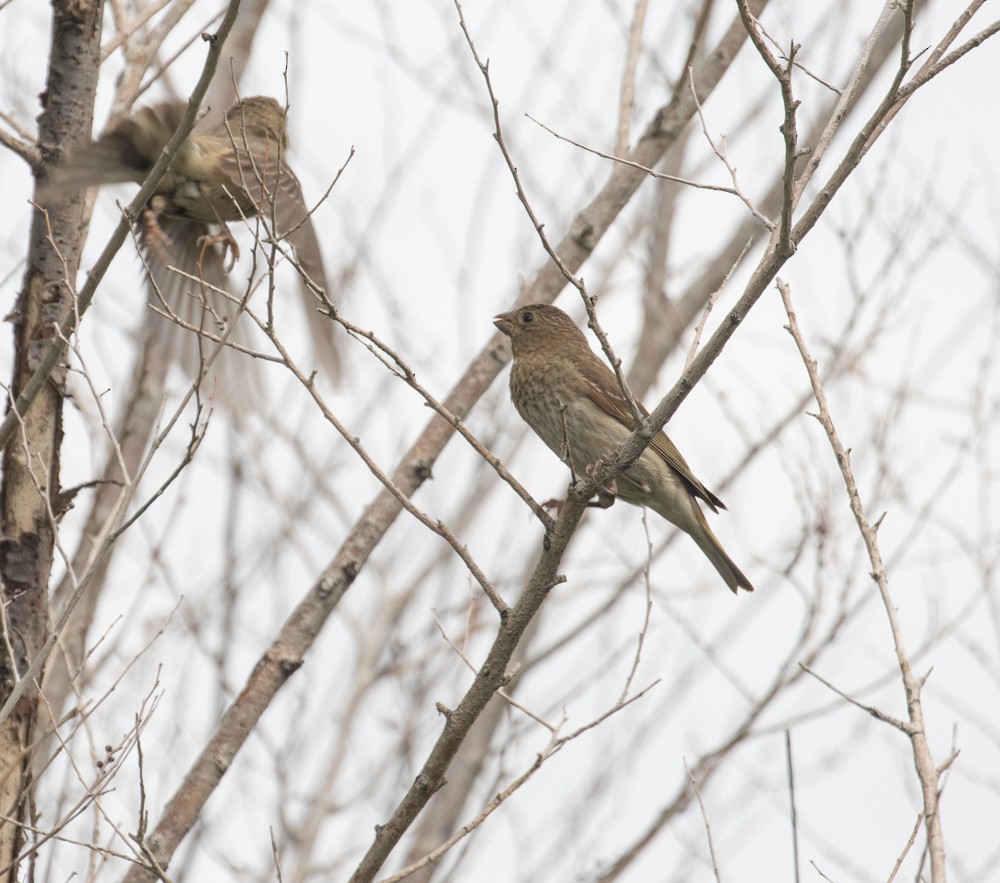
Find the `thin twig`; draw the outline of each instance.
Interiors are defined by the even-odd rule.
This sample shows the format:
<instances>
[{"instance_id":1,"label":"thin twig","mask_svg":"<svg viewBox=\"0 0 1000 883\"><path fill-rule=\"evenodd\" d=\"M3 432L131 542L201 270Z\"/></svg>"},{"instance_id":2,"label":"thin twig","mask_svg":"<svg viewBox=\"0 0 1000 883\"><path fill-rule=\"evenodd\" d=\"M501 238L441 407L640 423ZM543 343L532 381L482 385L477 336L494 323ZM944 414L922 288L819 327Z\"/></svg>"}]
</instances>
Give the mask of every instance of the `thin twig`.
<instances>
[{"instance_id":1,"label":"thin twig","mask_svg":"<svg viewBox=\"0 0 1000 883\"><path fill-rule=\"evenodd\" d=\"M654 178L684 185L697 189L723 193L735 196L743 202L754 217L770 229L774 229L775 224L758 210L744 193L736 186L729 186L708 184L658 171L647 167L620 155L610 154L579 142L554 130L531 115L526 113L527 118L557 139L570 144L588 153L640 171ZM725 162L731 174L735 177L735 171L721 153L716 150L717 155ZM715 150L714 142L709 139L710 143Z\"/></svg>"},{"instance_id":2,"label":"thin twig","mask_svg":"<svg viewBox=\"0 0 1000 883\"><path fill-rule=\"evenodd\" d=\"M718 148L709 131L708 126L700 100L698 99L694 79L693 69L688 70L688 86L696 108L703 136L708 143L716 157L721 161L729 173L732 184L732 188L721 188L739 198L755 218L765 225L769 231L774 232L777 226L771 219L764 215L744 193L738 183L736 168L730 163L726 146L726 136L723 134L723 148Z\"/></svg>"},{"instance_id":3,"label":"thin twig","mask_svg":"<svg viewBox=\"0 0 1000 883\"><path fill-rule=\"evenodd\" d=\"M635 0L632 18L629 29L628 44L625 67L622 77L619 94L618 122L615 149L616 153L622 154L628 149L635 98L635 84L637 67L642 47L643 28L649 0Z\"/></svg>"},{"instance_id":4,"label":"thin twig","mask_svg":"<svg viewBox=\"0 0 1000 883\"><path fill-rule=\"evenodd\" d=\"M717 883L721 883L721 877L717 857L715 852L710 823L702 797L699 783L696 777L688 766L685 759L684 768L690 781L700 809L706 834L710 857L715 878Z\"/></svg>"},{"instance_id":5,"label":"thin twig","mask_svg":"<svg viewBox=\"0 0 1000 883\"><path fill-rule=\"evenodd\" d=\"M810 863L819 875L825 880L829 883L834 883L834 881L828 876L819 869L814 860L810 860Z\"/></svg>"},{"instance_id":6,"label":"thin twig","mask_svg":"<svg viewBox=\"0 0 1000 883\"><path fill-rule=\"evenodd\" d=\"M894 727L907 734L911 732L911 724L888 714L875 707L863 703L830 682L804 664L799 664L803 671L810 675L839 696L875 718Z\"/></svg>"},{"instance_id":7,"label":"thin twig","mask_svg":"<svg viewBox=\"0 0 1000 883\"><path fill-rule=\"evenodd\" d=\"M554 521L544 509L514 477L496 455L470 431L464 422L418 382L415 373L400 355L383 341L372 331L356 325L337 314L331 317L353 335L373 345L367 347L386 367L422 396L427 404L451 424L469 444L497 473L529 507L542 524L546 531L551 531Z\"/></svg>"},{"instance_id":8,"label":"thin twig","mask_svg":"<svg viewBox=\"0 0 1000 883\"><path fill-rule=\"evenodd\" d=\"M753 239L748 239L740 254L732 264L720 284L706 299L704 308L694 331L689 349L684 361L684 370L689 369L695 359L708 318L711 312L728 283L732 275L740 265L753 244Z\"/></svg>"},{"instance_id":9,"label":"thin twig","mask_svg":"<svg viewBox=\"0 0 1000 883\"><path fill-rule=\"evenodd\" d=\"M497 692L506 702L549 731L553 738L558 732L558 727L550 723L515 699L510 694L506 689L500 688ZM434 620L442 637L471 671L475 674L479 670L468 657L465 651L456 644L448 634L436 611L432 610Z\"/></svg>"},{"instance_id":10,"label":"thin twig","mask_svg":"<svg viewBox=\"0 0 1000 883\"><path fill-rule=\"evenodd\" d=\"M896 876L906 856L912 847L924 818L923 812L919 812L910 836L902 852L898 857L895 863L892 871L887 879L887 883L892 883Z\"/></svg>"},{"instance_id":11,"label":"thin twig","mask_svg":"<svg viewBox=\"0 0 1000 883\"><path fill-rule=\"evenodd\" d=\"M888 619L907 704L908 722L894 724L909 735L916 773L923 793L925 819L933 883L945 883L946 877L944 842L938 800L939 778L927 739L921 697L922 682L914 676L905 646L902 628L897 609L889 592L888 579L883 565L876 532L866 516L850 462L850 455L842 444L836 431L816 365L810 354L798 325L792 305L789 286L778 279L778 289L789 320L788 329L795 342L807 371L819 410L819 418L832 448L846 487L851 509L864 542L872 568L871 575L876 584Z\"/></svg>"},{"instance_id":12,"label":"thin twig","mask_svg":"<svg viewBox=\"0 0 1000 883\"><path fill-rule=\"evenodd\" d=\"M623 703L618 703L591 721L563 737L556 737L557 727L549 744L537 754L535 760L529 768L495 796L480 812L475 818L465 824L442 844L433 850L389 877L383 878L378 883L398 883L441 857L467 836L479 827L497 808L533 777L546 761L560 751L568 744L591 730L610 717L644 696L658 682L654 682Z\"/></svg>"},{"instance_id":13,"label":"thin twig","mask_svg":"<svg viewBox=\"0 0 1000 883\"><path fill-rule=\"evenodd\" d=\"M642 520L646 541L647 552L643 572L643 577L645 593L645 603L643 620L637 640L635 653L621 693L618 700L619 704L624 702L629 692L639 664L649 624L652 607L652 594L650 576L650 568L652 560L652 544L649 533L647 514L648 510L643 509Z\"/></svg>"},{"instance_id":14,"label":"thin twig","mask_svg":"<svg viewBox=\"0 0 1000 883\"><path fill-rule=\"evenodd\" d=\"M795 794L794 774L790 730L785 729L784 736L786 759L786 766L789 796L790 818L793 852L793 859L794 879L795 883L800 883L799 843Z\"/></svg>"},{"instance_id":15,"label":"thin twig","mask_svg":"<svg viewBox=\"0 0 1000 883\"><path fill-rule=\"evenodd\" d=\"M286 367L311 396L325 418L349 444L372 473L406 510L426 527L441 537L452 547L481 587L499 614L503 617L508 611L508 606L484 572L472 557L468 549L442 520L433 518L422 511L385 472L369 454L357 436L350 432L329 407L310 376L306 375L296 364L282 342L268 325L248 309L247 314L267 333Z\"/></svg>"}]
</instances>

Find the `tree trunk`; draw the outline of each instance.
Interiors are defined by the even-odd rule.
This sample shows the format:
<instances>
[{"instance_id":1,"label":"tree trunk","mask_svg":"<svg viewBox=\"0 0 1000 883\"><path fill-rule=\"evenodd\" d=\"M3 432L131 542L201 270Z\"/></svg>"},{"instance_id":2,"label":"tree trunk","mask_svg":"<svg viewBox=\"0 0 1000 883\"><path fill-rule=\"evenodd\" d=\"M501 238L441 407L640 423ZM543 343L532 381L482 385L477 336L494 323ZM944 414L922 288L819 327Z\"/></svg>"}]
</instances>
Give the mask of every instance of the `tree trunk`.
<instances>
[{"instance_id":1,"label":"tree trunk","mask_svg":"<svg viewBox=\"0 0 1000 883\"><path fill-rule=\"evenodd\" d=\"M48 588L54 549L55 520L59 512L59 472L65 366L53 374L3 453L3 477L0 493L2 536L0 543L4 645L0 665L0 703L7 699L21 675L44 643L48 622ZM55 327L72 307L79 261L83 199L81 195L48 207L48 225L42 212L35 212L30 230L27 270L14 312L15 360L10 385L11 397L16 398L55 339ZM70 145L89 136L99 65L102 0L56 0L54 10L49 76L39 123L39 148L46 166L57 160ZM0 723L0 816L19 822L0 824L0 871L7 882L18 879L18 855L25 839L22 824L30 820L29 746L32 740L37 704L36 684L23 694L12 715Z\"/></svg>"}]
</instances>

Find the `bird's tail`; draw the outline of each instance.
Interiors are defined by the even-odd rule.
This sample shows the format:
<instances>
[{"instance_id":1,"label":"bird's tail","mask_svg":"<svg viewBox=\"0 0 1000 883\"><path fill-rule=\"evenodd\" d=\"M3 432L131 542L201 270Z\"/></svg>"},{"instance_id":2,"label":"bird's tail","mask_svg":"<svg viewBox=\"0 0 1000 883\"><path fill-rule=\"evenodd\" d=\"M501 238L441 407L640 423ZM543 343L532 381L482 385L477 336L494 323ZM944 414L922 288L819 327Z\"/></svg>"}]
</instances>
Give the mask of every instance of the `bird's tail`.
<instances>
[{"instance_id":1,"label":"bird's tail","mask_svg":"<svg viewBox=\"0 0 1000 883\"><path fill-rule=\"evenodd\" d=\"M749 580L728 555L717 538L712 531L696 502L693 506L697 512L696 518L697 522L696 529L691 529L687 531L722 577L734 595L740 587L752 593L753 587Z\"/></svg>"},{"instance_id":2,"label":"bird's tail","mask_svg":"<svg viewBox=\"0 0 1000 883\"><path fill-rule=\"evenodd\" d=\"M224 334L228 343L237 344L251 350L259 349L262 341L254 336L255 323L238 309L240 298L226 279L224 258L218 245L204 242L204 238L210 231L208 225L162 216L157 222L159 233L167 238L167 243L154 241L152 232L144 225L139 224L139 235L148 275L146 279L147 297L151 309L145 312L140 332L145 347L157 357L178 365L191 381L200 384L203 398L209 398L235 418L245 417L257 410L266 397L266 384L258 360L216 341ZM190 275L181 275L169 266L176 267ZM166 374L167 368L160 365L159 370Z\"/></svg>"}]
</instances>

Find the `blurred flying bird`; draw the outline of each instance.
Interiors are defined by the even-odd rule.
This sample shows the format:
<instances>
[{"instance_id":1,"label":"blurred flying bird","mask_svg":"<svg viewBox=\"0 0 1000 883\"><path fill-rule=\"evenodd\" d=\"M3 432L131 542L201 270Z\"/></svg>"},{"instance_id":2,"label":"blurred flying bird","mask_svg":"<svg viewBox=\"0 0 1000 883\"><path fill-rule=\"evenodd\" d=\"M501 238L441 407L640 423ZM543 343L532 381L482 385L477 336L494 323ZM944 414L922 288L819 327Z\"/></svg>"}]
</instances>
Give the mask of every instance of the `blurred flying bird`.
<instances>
[{"instance_id":1,"label":"blurred flying bird","mask_svg":"<svg viewBox=\"0 0 1000 883\"><path fill-rule=\"evenodd\" d=\"M191 281L166 269L170 263L213 286L223 287L225 246L238 256L238 247L226 223L260 215L272 223L275 237L288 240L304 273L329 295L317 234L298 179L286 163L285 109L270 97L251 97L235 102L219 125L191 135L183 142L143 213L138 233L159 295L150 298L154 303L162 298L170 311L188 321L192 320ZM39 190L44 200L92 186L124 182L143 182L180 123L187 107L184 102L172 101L144 108L122 120L97 140L71 153L66 162L54 168ZM316 355L332 375L340 365L332 339L334 323L317 311L320 302L307 293L307 312ZM195 326L216 324L234 311L234 303L215 294L209 320L190 322ZM193 298L205 306L204 290Z\"/></svg>"}]
</instances>

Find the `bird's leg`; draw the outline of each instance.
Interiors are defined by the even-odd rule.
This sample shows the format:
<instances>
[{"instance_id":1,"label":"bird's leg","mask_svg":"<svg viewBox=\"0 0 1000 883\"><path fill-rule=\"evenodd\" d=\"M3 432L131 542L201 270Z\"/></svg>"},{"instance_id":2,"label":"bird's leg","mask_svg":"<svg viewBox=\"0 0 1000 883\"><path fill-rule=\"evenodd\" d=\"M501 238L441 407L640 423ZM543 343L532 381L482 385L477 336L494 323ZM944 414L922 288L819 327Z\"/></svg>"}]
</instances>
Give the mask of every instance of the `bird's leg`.
<instances>
[{"instance_id":1,"label":"bird's leg","mask_svg":"<svg viewBox=\"0 0 1000 883\"><path fill-rule=\"evenodd\" d=\"M604 509L610 508L615 502L617 494L617 490L612 480L610 491L603 488L598 488L596 499L587 503L587 507L592 507Z\"/></svg>"},{"instance_id":2,"label":"bird's leg","mask_svg":"<svg viewBox=\"0 0 1000 883\"><path fill-rule=\"evenodd\" d=\"M166 265L171 263L169 248L173 243L170 237L161 227L158 219L166 206L166 199L161 194L151 198L144 209L139 213L143 227L143 237L147 246L156 252L159 259Z\"/></svg>"},{"instance_id":3,"label":"bird's leg","mask_svg":"<svg viewBox=\"0 0 1000 883\"><path fill-rule=\"evenodd\" d=\"M604 509L609 508L613 505L617 496L617 485L615 480L611 479L606 485L597 485L596 500L588 501L588 506ZM595 473L602 464L602 460L597 460L596 462L587 466L585 471L588 477L593 478Z\"/></svg>"},{"instance_id":4,"label":"bird's leg","mask_svg":"<svg viewBox=\"0 0 1000 883\"><path fill-rule=\"evenodd\" d=\"M220 220L219 224L221 229L218 234L201 236L198 241L201 247L201 257L203 258L207 249L216 245L221 245L223 250L222 258L223 258L224 271L227 275L232 270L240 256L240 251L236 239L226 224ZM226 260L227 253L231 258Z\"/></svg>"},{"instance_id":5,"label":"bird's leg","mask_svg":"<svg viewBox=\"0 0 1000 883\"><path fill-rule=\"evenodd\" d=\"M598 485L596 492L596 499L589 501L586 506L604 509L609 508L614 504L617 496L617 484L613 478L605 485ZM541 504L544 509L554 509L557 517L561 514L561 510L566 501L553 498ZM588 477L593 478L594 473L601 464L600 460L595 463L587 466L585 470Z\"/></svg>"}]
</instances>

